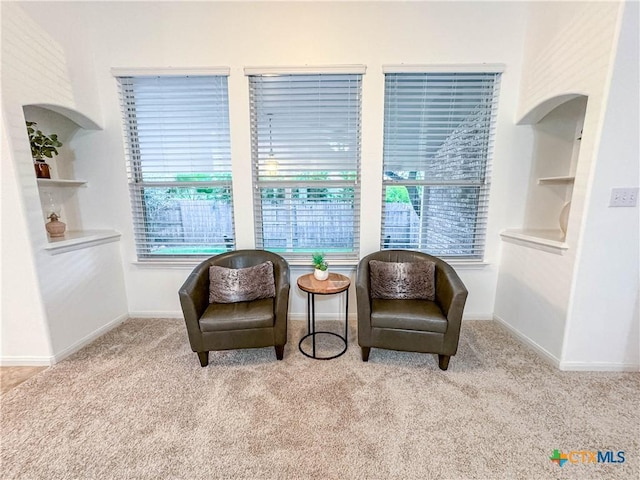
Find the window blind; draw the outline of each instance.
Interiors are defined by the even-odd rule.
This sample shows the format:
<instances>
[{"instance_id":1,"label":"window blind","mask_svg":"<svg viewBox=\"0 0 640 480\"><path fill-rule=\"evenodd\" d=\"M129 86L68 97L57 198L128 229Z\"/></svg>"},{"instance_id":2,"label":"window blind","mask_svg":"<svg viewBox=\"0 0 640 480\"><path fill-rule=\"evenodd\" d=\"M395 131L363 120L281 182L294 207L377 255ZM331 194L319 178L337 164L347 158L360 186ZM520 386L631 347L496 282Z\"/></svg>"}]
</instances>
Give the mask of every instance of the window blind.
<instances>
[{"instance_id":1,"label":"window blind","mask_svg":"<svg viewBox=\"0 0 640 480\"><path fill-rule=\"evenodd\" d=\"M482 260L484 251L490 177L490 161L498 97L500 73L448 73L385 73L385 109L384 122L382 248L414 249L442 257Z\"/></svg>"},{"instance_id":2,"label":"window blind","mask_svg":"<svg viewBox=\"0 0 640 480\"><path fill-rule=\"evenodd\" d=\"M330 261L357 261L359 249L361 96L361 74L298 74L270 75L249 75L250 94L256 247L281 253L289 259L309 263L310 253L323 251Z\"/></svg>"},{"instance_id":3,"label":"window blind","mask_svg":"<svg viewBox=\"0 0 640 480\"><path fill-rule=\"evenodd\" d=\"M128 178L138 259L204 257L234 248L234 226L231 190L231 164L227 80L227 76L142 76L138 77L118 77L123 117Z\"/></svg>"}]
</instances>

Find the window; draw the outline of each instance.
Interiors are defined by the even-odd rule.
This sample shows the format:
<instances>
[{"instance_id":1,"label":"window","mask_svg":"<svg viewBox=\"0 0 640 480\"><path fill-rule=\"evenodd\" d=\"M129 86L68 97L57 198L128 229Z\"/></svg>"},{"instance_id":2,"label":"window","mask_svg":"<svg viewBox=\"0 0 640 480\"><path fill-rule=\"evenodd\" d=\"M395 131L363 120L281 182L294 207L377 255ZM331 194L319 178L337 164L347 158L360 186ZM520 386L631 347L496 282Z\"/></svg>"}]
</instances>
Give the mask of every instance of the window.
<instances>
[{"instance_id":1,"label":"window","mask_svg":"<svg viewBox=\"0 0 640 480\"><path fill-rule=\"evenodd\" d=\"M166 259L210 256L234 248L234 227L231 188L231 169L227 79L225 75L207 76L137 76L118 77L123 114L129 184L138 259Z\"/></svg>"},{"instance_id":2,"label":"window","mask_svg":"<svg viewBox=\"0 0 640 480\"><path fill-rule=\"evenodd\" d=\"M383 207L381 249L412 249L442 257L473 260L482 260L484 249L490 174L490 156L495 120L500 73L495 72L431 73L399 73L390 68L385 73L385 99L383 177Z\"/></svg>"},{"instance_id":3,"label":"window","mask_svg":"<svg viewBox=\"0 0 640 480\"><path fill-rule=\"evenodd\" d=\"M308 263L312 252L323 251L329 260L343 260L358 261L359 245L361 73L324 73L320 74L249 75L250 90L256 246L282 254L290 260L302 259Z\"/></svg>"}]
</instances>

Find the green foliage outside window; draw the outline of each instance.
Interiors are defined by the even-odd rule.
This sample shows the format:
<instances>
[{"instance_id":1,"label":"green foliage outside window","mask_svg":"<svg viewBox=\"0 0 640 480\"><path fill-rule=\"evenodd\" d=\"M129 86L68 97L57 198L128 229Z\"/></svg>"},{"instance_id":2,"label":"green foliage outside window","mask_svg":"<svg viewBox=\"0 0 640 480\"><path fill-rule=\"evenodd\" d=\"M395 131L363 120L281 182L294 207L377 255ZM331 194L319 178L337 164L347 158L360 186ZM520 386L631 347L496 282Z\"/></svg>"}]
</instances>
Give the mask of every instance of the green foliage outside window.
<instances>
[{"instance_id":1,"label":"green foliage outside window","mask_svg":"<svg viewBox=\"0 0 640 480\"><path fill-rule=\"evenodd\" d=\"M390 203L411 203L407 189L405 186L388 186L386 189L385 202Z\"/></svg>"},{"instance_id":2,"label":"green foliage outside window","mask_svg":"<svg viewBox=\"0 0 640 480\"><path fill-rule=\"evenodd\" d=\"M349 200L353 199L354 189L350 187L325 187L327 186L318 187L314 186L314 182L319 181L331 181L337 178L344 180L353 180L355 173L347 171L331 175L327 172L322 171L309 175L301 175L294 177L295 181L306 186L291 188L291 198L296 199L301 199L312 202L314 201L339 200ZM262 188L262 195L263 200L284 200L286 197L286 189L281 187L279 188Z\"/></svg>"},{"instance_id":3,"label":"green foliage outside window","mask_svg":"<svg viewBox=\"0 0 640 480\"><path fill-rule=\"evenodd\" d=\"M169 194L175 199L221 200L231 202L231 188L227 186L222 187L208 186L199 187L194 186L184 187L178 187L169 189ZM176 175L176 182L201 182L224 181L231 181L231 173L214 174L202 173L185 173Z\"/></svg>"}]
</instances>

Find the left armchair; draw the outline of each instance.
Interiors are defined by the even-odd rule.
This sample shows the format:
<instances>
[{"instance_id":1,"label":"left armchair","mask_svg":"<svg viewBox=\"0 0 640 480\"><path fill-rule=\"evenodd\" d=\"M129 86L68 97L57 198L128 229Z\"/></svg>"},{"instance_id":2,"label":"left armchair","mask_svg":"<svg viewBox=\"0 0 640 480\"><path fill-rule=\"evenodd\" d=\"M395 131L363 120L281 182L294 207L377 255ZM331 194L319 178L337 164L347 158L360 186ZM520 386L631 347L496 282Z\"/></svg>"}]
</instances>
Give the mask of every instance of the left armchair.
<instances>
[{"instance_id":1,"label":"left armchair","mask_svg":"<svg viewBox=\"0 0 640 480\"><path fill-rule=\"evenodd\" d=\"M209 351L275 346L277 360L282 360L287 337L288 302L290 285L288 262L277 254L262 250L238 250L225 253L209 258L196 267L179 290L179 296L191 348L198 356L202 367L208 366ZM229 287L233 287L233 281L227 281L229 277L237 281L239 274L250 275L252 282L261 275L265 276L265 270L261 267L267 262L272 263L273 279L273 292L264 294L264 285L259 285L262 298L244 301L241 294L237 299ZM230 298L221 300L216 282L219 275L223 276L228 272L227 279L222 279L222 291ZM210 271L212 266L223 268L214 269L214 283L211 282ZM260 274L256 275L253 270L244 270L252 267L259 270ZM241 280L240 287L246 289L248 283ZM215 292L211 298L211 288Z\"/></svg>"}]
</instances>

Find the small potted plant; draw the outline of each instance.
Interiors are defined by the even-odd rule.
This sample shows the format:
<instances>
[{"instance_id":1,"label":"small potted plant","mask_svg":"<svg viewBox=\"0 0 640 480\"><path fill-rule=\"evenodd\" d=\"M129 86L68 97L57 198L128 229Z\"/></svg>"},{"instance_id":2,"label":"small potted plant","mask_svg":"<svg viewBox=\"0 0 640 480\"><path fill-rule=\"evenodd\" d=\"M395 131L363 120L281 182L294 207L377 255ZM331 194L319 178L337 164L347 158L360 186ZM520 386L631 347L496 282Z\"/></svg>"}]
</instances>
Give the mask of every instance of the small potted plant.
<instances>
[{"instance_id":1,"label":"small potted plant","mask_svg":"<svg viewBox=\"0 0 640 480\"><path fill-rule=\"evenodd\" d=\"M315 268L314 273L314 277L318 280L322 281L327 279L329 275L328 267L328 263L325 259L324 253L317 252L312 255L312 262Z\"/></svg>"},{"instance_id":2,"label":"small potted plant","mask_svg":"<svg viewBox=\"0 0 640 480\"><path fill-rule=\"evenodd\" d=\"M50 178L50 171L49 166L46 162L44 157L52 159L54 155L58 155L57 148L63 145L57 138L57 134L45 135L42 131L37 129L37 123L28 121L26 123L30 143L31 151L33 159L37 178Z\"/></svg>"}]
</instances>

